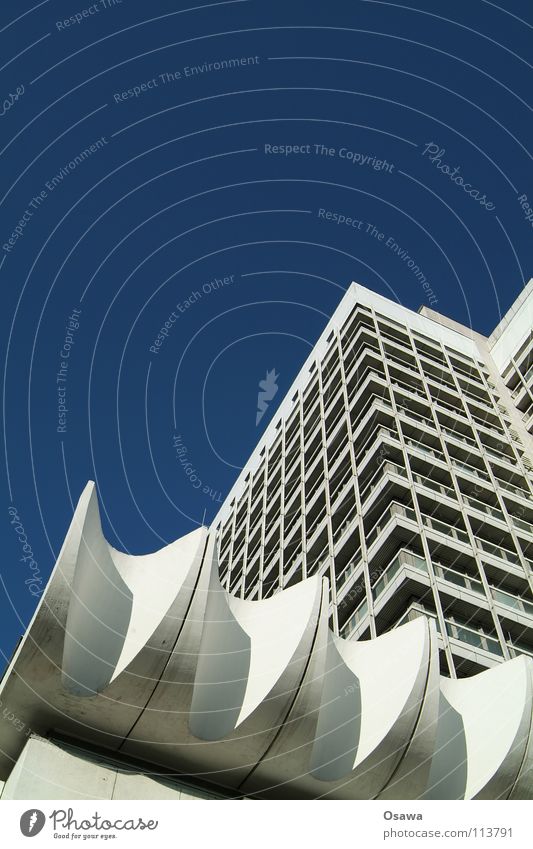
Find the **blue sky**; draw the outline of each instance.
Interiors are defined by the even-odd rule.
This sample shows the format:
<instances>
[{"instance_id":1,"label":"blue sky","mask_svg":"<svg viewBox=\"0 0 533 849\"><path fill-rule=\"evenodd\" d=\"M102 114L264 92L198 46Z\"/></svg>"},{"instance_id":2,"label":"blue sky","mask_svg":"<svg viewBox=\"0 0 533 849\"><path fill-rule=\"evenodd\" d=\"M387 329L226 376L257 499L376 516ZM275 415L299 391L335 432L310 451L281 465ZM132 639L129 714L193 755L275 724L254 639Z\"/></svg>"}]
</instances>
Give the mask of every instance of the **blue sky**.
<instances>
[{"instance_id":1,"label":"blue sky","mask_svg":"<svg viewBox=\"0 0 533 849\"><path fill-rule=\"evenodd\" d=\"M88 478L97 480L105 532L111 544L136 554L153 550L211 519L351 280L357 281L415 310L430 299L409 264L411 258L430 284L434 308L484 333L492 330L533 272L533 244L527 204L533 205L529 51L533 17L529 2L413 2L410 6L380 2L163 2L13 2L2 2L0 25L2 56L0 262L4 433L0 650L7 659L39 600L28 582L37 567L44 583L54 564L77 499ZM259 383L275 368L279 391L256 426ZM201 486L192 483L175 449L178 438Z\"/></svg>"}]
</instances>

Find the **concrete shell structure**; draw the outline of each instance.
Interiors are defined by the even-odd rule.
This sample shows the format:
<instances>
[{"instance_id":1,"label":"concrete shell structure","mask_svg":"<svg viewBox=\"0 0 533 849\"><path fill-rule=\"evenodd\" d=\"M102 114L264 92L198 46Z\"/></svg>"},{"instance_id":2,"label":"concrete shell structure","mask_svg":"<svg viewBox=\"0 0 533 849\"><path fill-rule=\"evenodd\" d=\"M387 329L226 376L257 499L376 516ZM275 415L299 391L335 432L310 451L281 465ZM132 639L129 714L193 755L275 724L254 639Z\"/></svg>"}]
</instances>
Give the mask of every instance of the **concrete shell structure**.
<instances>
[{"instance_id":1,"label":"concrete shell structure","mask_svg":"<svg viewBox=\"0 0 533 849\"><path fill-rule=\"evenodd\" d=\"M214 536L202 527L154 554L134 558L114 550L103 537L94 485L89 483L82 495L44 597L3 681L0 699L32 731L45 736L58 733L108 751L205 780L242 796L291 798L468 799L520 799L533 797L532 698L532 661L522 655L466 680L451 680L440 676L435 624L423 616L370 641L351 642L333 634L328 625L328 582L316 575L261 602L231 597L220 585ZM0 722L0 778L6 778L20 755L25 739L10 722Z\"/></svg>"}]
</instances>

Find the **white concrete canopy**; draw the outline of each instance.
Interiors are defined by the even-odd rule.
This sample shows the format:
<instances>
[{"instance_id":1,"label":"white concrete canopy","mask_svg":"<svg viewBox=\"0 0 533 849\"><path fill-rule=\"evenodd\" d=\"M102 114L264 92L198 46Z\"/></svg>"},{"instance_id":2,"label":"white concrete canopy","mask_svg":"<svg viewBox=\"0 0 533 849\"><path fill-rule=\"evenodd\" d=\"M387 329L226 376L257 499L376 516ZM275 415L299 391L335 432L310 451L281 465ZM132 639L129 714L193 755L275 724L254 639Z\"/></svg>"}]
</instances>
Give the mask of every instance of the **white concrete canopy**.
<instances>
[{"instance_id":1,"label":"white concrete canopy","mask_svg":"<svg viewBox=\"0 0 533 849\"><path fill-rule=\"evenodd\" d=\"M423 617L367 642L347 642L328 631L328 583L315 576L264 601L245 601L230 596L220 585L214 540L203 527L155 553L136 558L116 551L103 538L93 483L83 492L57 563L36 614L1 684L0 699L26 726L41 735L61 734L183 773L193 774L242 794L288 798L529 798L533 797L531 721L532 709L532 662L524 656L466 680L440 678L435 624ZM7 778L26 740L10 723L0 722L0 778Z\"/></svg>"}]
</instances>

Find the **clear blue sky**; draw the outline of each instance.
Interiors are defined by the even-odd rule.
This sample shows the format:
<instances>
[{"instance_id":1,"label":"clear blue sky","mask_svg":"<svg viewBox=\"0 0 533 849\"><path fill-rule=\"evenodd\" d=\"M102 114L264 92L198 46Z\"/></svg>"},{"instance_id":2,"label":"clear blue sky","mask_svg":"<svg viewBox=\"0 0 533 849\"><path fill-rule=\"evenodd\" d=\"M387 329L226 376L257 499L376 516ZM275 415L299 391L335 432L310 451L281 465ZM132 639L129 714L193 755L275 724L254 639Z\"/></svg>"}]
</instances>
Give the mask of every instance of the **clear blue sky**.
<instances>
[{"instance_id":1,"label":"clear blue sky","mask_svg":"<svg viewBox=\"0 0 533 849\"><path fill-rule=\"evenodd\" d=\"M31 557L45 580L53 566L78 497L88 478L97 480L106 535L113 545L136 554L156 549L213 516L349 282L353 279L414 309L429 301L412 264L429 280L436 309L485 333L492 329L533 272L533 240L525 203L533 204L530 109L532 8L526 0L453 2L413 0L410 5L352 0L325 2L262 0L209 4L168 0L83 3L4 0L1 10L1 251L4 456L0 623L0 647L5 661L38 602L29 587ZM280 390L256 427L258 384L274 367ZM179 435L202 487L192 485L177 457L174 440ZM25 552L11 522L14 509L24 529Z\"/></svg>"}]
</instances>

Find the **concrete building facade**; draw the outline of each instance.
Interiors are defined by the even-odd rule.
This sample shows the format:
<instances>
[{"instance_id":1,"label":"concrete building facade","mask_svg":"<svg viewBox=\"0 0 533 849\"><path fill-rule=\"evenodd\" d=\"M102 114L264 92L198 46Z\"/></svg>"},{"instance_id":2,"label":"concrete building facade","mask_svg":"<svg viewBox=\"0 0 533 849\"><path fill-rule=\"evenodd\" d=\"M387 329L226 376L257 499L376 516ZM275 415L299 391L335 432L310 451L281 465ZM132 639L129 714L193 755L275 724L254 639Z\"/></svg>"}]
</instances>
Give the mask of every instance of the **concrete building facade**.
<instances>
[{"instance_id":1,"label":"concrete building facade","mask_svg":"<svg viewBox=\"0 0 533 849\"><path fill-rule=\"evenodd\" d=\"M442 674L463 677L523 653L533 655L532 415L533 411L533 280L489 339L424 307L419 315L353 283L295 381L281 409L240 476L213 523L218 538L222 583L229 592L251 600L265 598L314 574L328 578L330 589L330 625L334 633L350 639L370 639L420 614L433 617L438 629Z\"/></svg>"}]
</instances>

